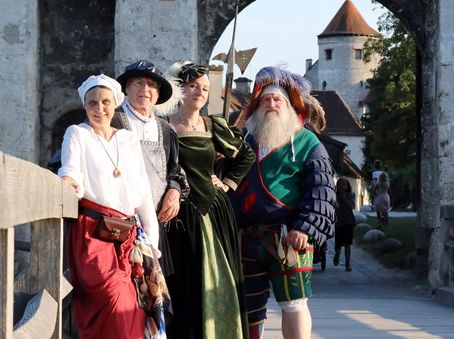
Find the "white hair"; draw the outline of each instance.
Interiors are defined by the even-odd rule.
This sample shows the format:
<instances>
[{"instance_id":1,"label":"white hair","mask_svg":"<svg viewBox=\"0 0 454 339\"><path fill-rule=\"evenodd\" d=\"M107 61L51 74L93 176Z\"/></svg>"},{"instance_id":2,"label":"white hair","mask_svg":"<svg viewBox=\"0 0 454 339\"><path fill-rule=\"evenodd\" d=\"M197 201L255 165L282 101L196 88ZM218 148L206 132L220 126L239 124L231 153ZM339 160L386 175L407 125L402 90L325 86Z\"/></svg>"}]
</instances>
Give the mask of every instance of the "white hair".
<instances>
[{"instance_id":1,"label":"white hair","mask_svg":"<svg viewBox=\"0 0 454 339\"><path fill-rule=\"evenodd\" d=\"M281 108L284 110L288 110L282 114L268 112L263 112L257 109L247 121L246 125L248 133L252 134L260 146L270 150L283 145L289 143L296 132L302 127L302 123L292 106L288 106L287 108Z\"/></svg>"}]
</instances>

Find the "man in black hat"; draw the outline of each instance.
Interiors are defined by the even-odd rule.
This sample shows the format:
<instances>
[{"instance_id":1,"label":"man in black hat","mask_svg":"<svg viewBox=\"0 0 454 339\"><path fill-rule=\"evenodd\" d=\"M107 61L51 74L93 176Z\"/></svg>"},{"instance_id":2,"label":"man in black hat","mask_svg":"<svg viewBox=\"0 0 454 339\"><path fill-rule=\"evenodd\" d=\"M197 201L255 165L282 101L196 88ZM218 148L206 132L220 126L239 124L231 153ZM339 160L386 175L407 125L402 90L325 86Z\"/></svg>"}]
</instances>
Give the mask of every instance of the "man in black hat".
<instances>
[{"instance_id":1,"label":"man in black hat","mask_svg":"<svg viewBox=\"0 0 454 339\"><path fill-rule=\"evenodd\" d=\"M165 225L178 214L181 200L187 197L189 190L184 171L178 164L178 140L174 131L168 123L156 115L164 115L172 110L178 103L180 95L177 86L172 86L170 81L165 78L160 70L152 62L141 60L125 67L124 73L117 78L127 96L123 104L117 109L116 114L112 122L112 127L125 128L134 132L141 141L144 158L158 218L161 224L159 245L162 255L160 262L165 276L173 274L173 268L165 231Z\"/></svg>"}]
</instances>

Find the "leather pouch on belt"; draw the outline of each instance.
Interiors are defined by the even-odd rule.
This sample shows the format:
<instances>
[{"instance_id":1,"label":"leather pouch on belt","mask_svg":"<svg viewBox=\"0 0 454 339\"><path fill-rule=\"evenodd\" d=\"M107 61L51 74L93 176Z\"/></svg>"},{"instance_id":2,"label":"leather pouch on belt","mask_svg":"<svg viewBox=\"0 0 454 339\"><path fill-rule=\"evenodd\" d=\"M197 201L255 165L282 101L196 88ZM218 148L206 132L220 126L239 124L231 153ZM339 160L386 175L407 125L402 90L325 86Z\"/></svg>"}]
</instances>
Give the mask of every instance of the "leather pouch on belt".
<instances>
[{"instance_id":1,"label":"leather pouch on belt","mask_svg":"<svg viewBox=\"0 0 454 339\"><path fill-rule=\"evenodd\" d=\"M129 234L136 223L129 219L123 219L116 217L103 216L98 225L95 231L95 237L101 240L109 242L123 242L127 239Z\"/></svg>"}]
</instances>

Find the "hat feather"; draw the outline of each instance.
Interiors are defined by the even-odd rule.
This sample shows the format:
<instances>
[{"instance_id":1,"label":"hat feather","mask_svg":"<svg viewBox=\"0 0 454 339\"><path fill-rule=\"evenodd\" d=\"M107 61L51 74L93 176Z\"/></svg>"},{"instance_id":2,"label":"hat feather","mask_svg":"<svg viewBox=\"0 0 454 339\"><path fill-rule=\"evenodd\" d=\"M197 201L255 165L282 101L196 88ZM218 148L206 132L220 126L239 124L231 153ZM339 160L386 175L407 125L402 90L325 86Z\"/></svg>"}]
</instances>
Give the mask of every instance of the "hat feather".
<instances>
[{"instance_id":1,"label":"hat feather","mask_svg":"<svg viewBox=\"0 0 454 339\"><path fill-rule=\"evenodd\" d=\"M178 78L178 74L183 70L183 67L184 65L192 63L191 61L187 60L186 61L182 61L176 62L171 65L165 73L176 79Z\"/></svg>"},{"instance_id":2,"label":"hat feather","mask_svg":"<svg viewBox=\"0 0 454 339\"><path fill-rule=\"evenodd\" d=\"M299 90L303 97L310 95L311 88L311 84L304 77L300 75L286 70L281 68L275 67L264 67L258 72L256 76L255 85L260 84L265 86L271 84L275 84L286 88L290 88L294 89Z\"/></svg>"},{"instance_id":3,"label":"hat feather","mask_svg":"<svg viewBox=\"0 0 454 339\"><path fill-rule=\"evenodd\" d=\"M306 97L305 96L304 100L309 114L308 121L317 133L321 132L325 129L326 125L326 121L325 112L320 103L314 96L310 95Z\"/></svg>"},{"instance_id":4,"label":"hat feather","mask_svg":"<svg viewBox=\"0 0 454 339\"><path fill-rule=\"evenodd\" d=\"M272 84L280 86L286 89L289 95L291 103L304 122L308 117L308 113L303 102L306 97L310 96L311 86L310 82L300 75L286 70L280 67L267 66L261 69L257 74L255 80L254 87L249 104L246 108L244 113L246 118L248 118L254 113L258 106L260 96L264 88Z\"/></svg>"},{"instance_id":5,"label":"hat feather","mask_svg":"<svg viewBox=\"0 0 454 339\"><path fill-rule=\"evenodd\" d=\"M172 115L176 113L178 108L179 104L183 102L184 96L183 91L181 87L178 82L178 79L168 74L164 74L164 78L169 82L172 88L172 96L167 101L162 104L156 105L154 106L154 110L155 114L162 117Z\"/></svg>"}]
</instances>

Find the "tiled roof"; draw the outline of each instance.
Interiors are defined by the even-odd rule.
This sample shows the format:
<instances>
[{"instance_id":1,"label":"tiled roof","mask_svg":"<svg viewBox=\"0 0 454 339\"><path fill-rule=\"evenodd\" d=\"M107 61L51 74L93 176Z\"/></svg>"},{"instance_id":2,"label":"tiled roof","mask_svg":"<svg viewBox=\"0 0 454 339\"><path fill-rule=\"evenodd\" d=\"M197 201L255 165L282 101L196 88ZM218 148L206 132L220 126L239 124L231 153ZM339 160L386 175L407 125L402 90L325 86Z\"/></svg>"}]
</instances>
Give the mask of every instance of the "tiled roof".
<instances>
[{"instance_id":1,"label":"tiled roof","mask_svg":"<svg viewBox=\"0 0 454 339\"><path fill-rule=\"evenodd\" d=\"M311 94L319 101L326 114L327 126L323 133L324 134L335 136L335 135L352 136L363 136L363 129L359 120L351 110L347 104L336 91L313 91Z\"/></svg>"},{"instance_id":2,"label":"tiled roof","mask_svg":"<svg viewBox=\"0 0 454 339\"><path fill-rule=\"evenodd\" d=\"M348 35L373 36L379 36L379 33L369 26L365 20L359 12L351 0L346 0L334 17L322 33L317 37L320 38L331 36Z\"/></svg>"}]
</instances>

